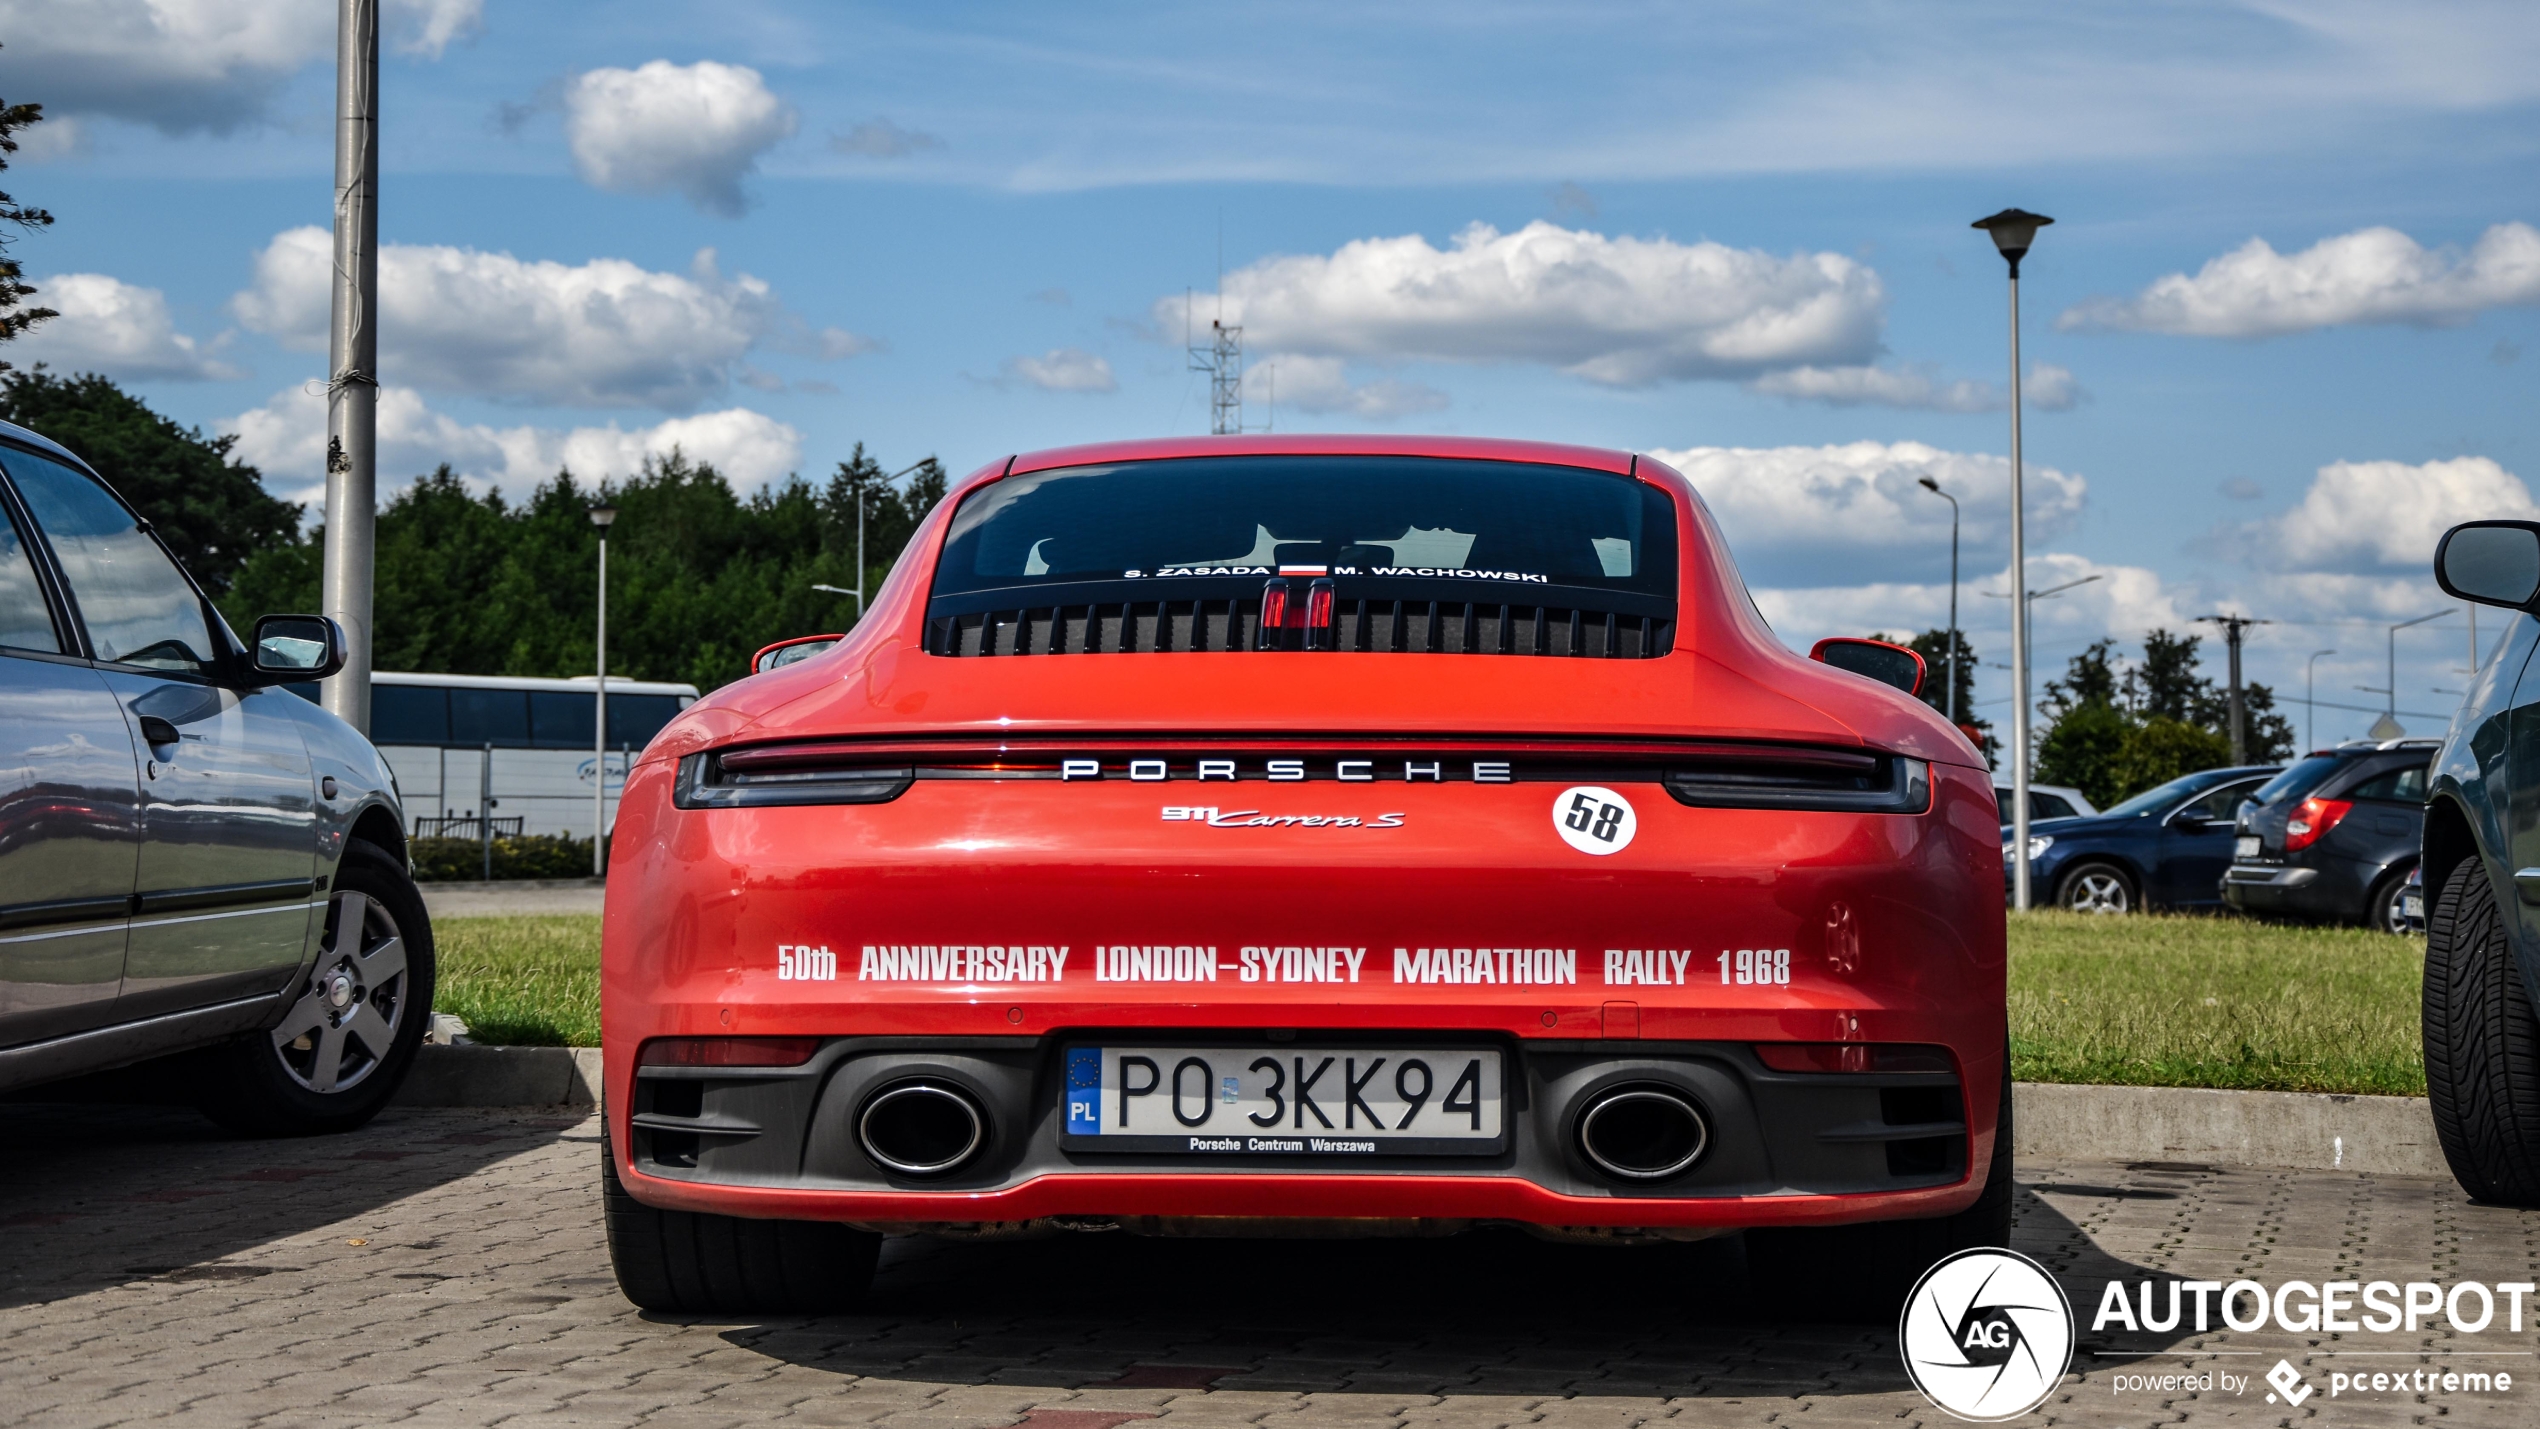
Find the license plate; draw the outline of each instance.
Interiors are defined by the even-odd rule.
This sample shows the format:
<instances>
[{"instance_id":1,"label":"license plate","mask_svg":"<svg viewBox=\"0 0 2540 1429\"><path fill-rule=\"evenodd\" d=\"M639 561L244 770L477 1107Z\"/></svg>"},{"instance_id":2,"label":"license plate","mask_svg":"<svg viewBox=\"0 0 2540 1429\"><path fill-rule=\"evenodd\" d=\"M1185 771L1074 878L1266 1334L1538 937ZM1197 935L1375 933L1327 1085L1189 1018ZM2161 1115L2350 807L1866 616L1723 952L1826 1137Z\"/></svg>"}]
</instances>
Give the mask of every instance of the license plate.
<instances>
[{"instance_id":1,"label":"license plate","mask_svg":"<svg viewBox=\"0 0 2540 1429\"><path fill-rule=\"evenodd\" d=\"M1166 1047L1072 1046L1065 1050L1065 1147L1076 1150L1277 1157L1480 1154L1499 1149L1506 1139L1503 1058L1497 1049L1352 1047Z\"/></svg>"},{"instance_id":2,"label":"license plate","mask_svg":"<svg viewBox=\"0 0 2540 1429\"><path fill-rule=\"evenodd\" d=\"M2422 896L2417 894L2402 894L2401 907L2403 916L2412 919L2421 919L2425 916Z\"/></svg>"},{"instance_id":3,"label":"license plate","mask_svg":"<svg viewBox=\"0 0 2540 1429\"><path fill-rule=\"evenodd\" d=\"M2256 836L2241 836L2235 840L2235 859L2256 859L2261 853L2261 839Z\"/></svg>"}]
</instances>

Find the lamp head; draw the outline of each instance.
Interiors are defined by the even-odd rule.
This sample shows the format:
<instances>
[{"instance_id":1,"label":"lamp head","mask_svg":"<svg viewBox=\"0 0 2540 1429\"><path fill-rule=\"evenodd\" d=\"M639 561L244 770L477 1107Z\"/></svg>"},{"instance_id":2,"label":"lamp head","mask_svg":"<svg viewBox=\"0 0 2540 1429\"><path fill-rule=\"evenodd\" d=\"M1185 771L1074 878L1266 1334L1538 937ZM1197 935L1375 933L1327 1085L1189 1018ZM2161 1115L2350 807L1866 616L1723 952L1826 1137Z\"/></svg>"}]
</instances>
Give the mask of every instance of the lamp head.
<instances>
[{"instance_id":1,"label":"lamp head","mask_svg":"<svg viewBox=\"0 0 2540 1429\"><path fill-rule=\"evenodd\" d=\"M1924 488L1938 494L1942 491L1936 481L1931 476L1924 476L1918 479L1918 484Z\"/></svg>"},{"instance_id":2,"label":"lamp head","mask_svg":"<svg viewBox=\"0 0 2540 1429\"><path fill-rule=\"evenodd\" d=\"M613 504L604 503L590 507L588 514L592 523L604 533L610 528L619 513Z\"/></svg>"},{"instance_id":3,"label":"lamp head","mask_svg":"<svg viewBox=\"0 0 2540 1429\"><path fill-rule=\"evenodd\" d=\"M1988 231L2016 277L2019 262L2032 246L2037 230L2055 221L2050 217L2015 208L2009 208L1975 222L1970 226Z\"/></svg>"}]
</instances>

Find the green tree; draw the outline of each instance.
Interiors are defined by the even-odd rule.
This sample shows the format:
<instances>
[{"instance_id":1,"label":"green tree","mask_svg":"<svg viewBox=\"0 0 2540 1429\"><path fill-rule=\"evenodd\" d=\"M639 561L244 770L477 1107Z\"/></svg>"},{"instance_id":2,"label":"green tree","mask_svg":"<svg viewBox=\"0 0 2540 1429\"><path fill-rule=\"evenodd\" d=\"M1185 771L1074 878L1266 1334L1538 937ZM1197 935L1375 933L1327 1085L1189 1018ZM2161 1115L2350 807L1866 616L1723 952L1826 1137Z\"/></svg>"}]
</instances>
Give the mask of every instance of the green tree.
<instances>
[{"instance_id":1,"label":"green tree","mask_svg":"<svg viewBox=\"0 0 2540 1429\"><path fill-rule=\"evenodd\" d=\"M2214 695L2213 685L2197 671L2200 636L2177 634L2157 628L2144 635L2144 660L2129 673L2126 681L2130 702L2140 716L2165 718L2185 723L2205 723Z\"/></svg>"},{"instance_id":2,"label":"green tree","mask_svg":"<svg viewBox=\"0 0 2540 1429\"><path fill-rule=\"evenodd\" d=\"M2113 706L2120 702L2121 680L2115 664L2115 640L2103 638L2070 659L2065 679L2047 682L2041 706L2051 719L2060 719L2064 712L2095 704Z\"/></svg>"},{"instance_id":3,"label":"green tree","mask_svg":"<svg viewBox=\"0 0 2540 1429\"><path fill-rule=\"evenodd\" d=\"M714 468L674 451L612 487L585 486L568 470L514 502L497 489L477 496L446 466L397 493L379 517L376 613L378 668L487 674L563 675L587 673L594 663L596 535L588 513L605 495L620 511L610 533L610 673L714 687L741 676L757 647L788 636L846 630L854 621L852 602L812 586L853 587L857 482L872 486L884 475L860 451L822 488L794 478L742 498ZM250 603L262 609L301 608L315 598L321 531L259 553L238 581L233 622ZM930 461L898 492L869 491L866 547L875 577L886 571L944 485L940 467Z\"/></svg>"},{"instance_id":4,"label":"green tree","mask_svg":"<svg viewBox=\"0 0 2540 1429\"><path fill-rule=\"evenodd\" d=\"M2116 781L2127 797L2184 775L2229 764L2230 749L2227 735L2184 721L2154 714L2129 731L2115 764Z\"/></svg>"},{"instance_id":5,"label":"green tree","mask_svg":"<svg viewBox=\"0 0 2540 1429\"><path fill-rule=\"evenodd\" d=\"M1956 633L1957 718L1961 726L1971 726L1977 731L1976 742L1990 764L1998 761L1999 744L1989 722L1973 714L1975 675L1980 666L1979 657L1962 630ZM1910 638L1896 637L1893 642L1908 645L1926 660L1926 679L1920 698L1945 717L1948 713L1949 660L1952 633L1943 629L1930 629Z\"/></svg>"},{"instance_id":6,"label":"green tree","mask_svg":"<svg viewBox=\"0 0 2540 1429\"><path fill-rule=\"evenodd\" d=\"M24 282L22 266L8 251L16 236L0 226L0 343L13 339L59 313L44 307L20 307L21 300L36 295L38 289ZM42 105L34 103L9 104L0 100L0 171L7 169L7 156L20 149L15 134L42 121ZM50 226L55 220L48 210L19 204L11 194L0 190L0 224L28 231ZM0 360L0 373L11 371L10 364Z\"/></svg>"},{"instance_id":7,"label":"green tree","mask_svg":"<svg viewBox=\"0 0 2540 1429\"><path fill-rule=\"evenodd\" d=\"M235 435L207 437L161 416L101 375L57 377L41 366L0 375L0 417L44 434L81 456L146 517L216 599L228 591L253 553L292 543L302 508L268 494L256 468L231 458Z\"/></svg>"},{"instance_id":8,"label":"green tree","mask_svg":"<svg viewBox=\"0 0 2540 1429\"><path fill-rule=\"evenodd\" d=\"M2035 782L2078 788L2097 807L2106 808L2135 791L2125 784L2127 749L2142 727L2129 712L2107 700L2093 700L2066 708L2039 740Z\"/></svg>"}]
</instances>

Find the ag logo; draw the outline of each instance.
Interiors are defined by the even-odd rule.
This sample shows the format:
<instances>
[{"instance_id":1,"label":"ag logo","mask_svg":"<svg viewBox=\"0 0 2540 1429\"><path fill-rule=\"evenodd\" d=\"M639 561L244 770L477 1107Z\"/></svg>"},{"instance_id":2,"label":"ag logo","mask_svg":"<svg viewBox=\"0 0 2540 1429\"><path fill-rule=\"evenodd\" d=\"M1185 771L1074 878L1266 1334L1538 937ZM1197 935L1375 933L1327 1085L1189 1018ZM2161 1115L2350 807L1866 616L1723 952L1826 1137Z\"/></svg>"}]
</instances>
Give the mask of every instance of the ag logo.
<instances>
[{"instance_id":1,"label":"ag logo","mask_svg":"<svg viewBox=\"0 0 2540 1429\"><path fill-rule=\"evenodd\" d=\"M1957 1418L1993 1423L2024 1415L2046 1400L2069 1368L2076 1336L2070 1306L2055 1279L2035 1261L2006 1249L1979 1248L1958 1252L1927 1271L1908 1298L1900 1324L1900 1344L1906 1369L1918 1389L1936 1406Z\"/></svg>"},{"instance_id":2,"label":"ag logo","mask_svg":"<svg viewBox=\"0 0 2540 1429\"><path fill-rule=\"evenodd\" d=\"M1574 786L1557 795L1552 812L1555 831L1573 848L1591 855L1609 855L1630 844L1636 831L1636 813L1623 795L1599 786Z\"/></svg>"}]
</instances>

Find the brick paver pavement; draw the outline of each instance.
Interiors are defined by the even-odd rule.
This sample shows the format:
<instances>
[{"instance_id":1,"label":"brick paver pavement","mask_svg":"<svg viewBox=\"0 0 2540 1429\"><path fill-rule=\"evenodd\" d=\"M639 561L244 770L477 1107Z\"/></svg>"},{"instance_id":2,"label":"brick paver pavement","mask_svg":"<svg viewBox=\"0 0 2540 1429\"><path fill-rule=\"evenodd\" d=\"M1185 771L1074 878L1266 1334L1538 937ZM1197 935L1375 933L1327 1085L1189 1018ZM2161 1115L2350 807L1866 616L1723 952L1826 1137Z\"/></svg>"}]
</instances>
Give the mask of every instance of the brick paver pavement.
<instances>
[{"instance_id":1,"label":"brick paver pavement","mask_svg":"<svg viewBox=\"0 0 2540 1429\"><path fill-rule=\"evenodd\" d=\"M0 1104L0 1422L17 1427L188 1424L664 1425L869 1424L898 1429L1109 1429L1144 1418L1191 1425L1545 1426L1951 1424L1909 1387L1889 1328L1763 1322L1752 1309L1736 1239L1651 1249L1559 1246L1500 1232L1429 1242L1184 1242L1106 1234L997 1245L893 1240L868 1314L741 1323L640 1316L615 1293L598 1227L595 1120L401 1109L351 1137L292 1142L228 1141L187 1111ZM2414 1334L2096 1333L2088 1327L2107 1279L2540 1281L2540 1215L2470 1205L2449 1182L2141 1164L2054 1162L2023 1166L2017 1244L2059 1274L2084 1324L2074 1374L2031 1422L2106 1424L2532 1424L2540 1378L2529 1304L2522 1332L2459 1333L2437 1316ZM2503 1368L2519 1381L2510 1393L2327 1394L2332 1371ZM2246 1389L2121 1389L2121 1376L2220 1372ZM2300 1408L2268 1401L2264 1373L2288 1357L2314 1389Z\"/></svg>"}]
</instances>

